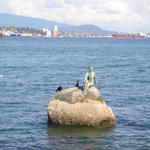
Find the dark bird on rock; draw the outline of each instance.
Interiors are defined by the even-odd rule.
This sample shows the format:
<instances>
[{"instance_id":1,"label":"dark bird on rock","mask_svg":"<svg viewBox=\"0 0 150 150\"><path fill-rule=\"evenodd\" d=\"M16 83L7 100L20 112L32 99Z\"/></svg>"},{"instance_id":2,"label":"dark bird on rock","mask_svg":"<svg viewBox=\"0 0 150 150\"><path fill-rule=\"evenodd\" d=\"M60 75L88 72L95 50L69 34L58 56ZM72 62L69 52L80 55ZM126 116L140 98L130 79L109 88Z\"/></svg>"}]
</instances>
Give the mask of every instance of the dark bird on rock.
<instances>
[{"instance_id":1,"label":"dark bird on rock","mask_svg":"<svg viewBox=\"0 0 150 150\"><path fill-rule=\"evenodd\" d=\"M60 91L58 92L62 91L62 87L60 86L59 86L56 91L56 92Z\"/></svg>"},{"instance_id":2,"label":"dark bird on rock","mask_svg":"<svg viewBox=\"0 0 150 150\"><path fill-rule=\"evenodd\" d=\"M79 82L78 80L75 86L76 87L81 90L83 91L84 90L84 86L79 86Z\"/></svg>"},{"instance_id":3,"label":"dark bird on rock","mask_svg":"<svg viewBox=\"0 0 150 150\"><path fill-rule=\"evenodd\" d=\"M79 82L78 80L75 86L75 87L79 87Z\"/></svg>"}]
</instances>

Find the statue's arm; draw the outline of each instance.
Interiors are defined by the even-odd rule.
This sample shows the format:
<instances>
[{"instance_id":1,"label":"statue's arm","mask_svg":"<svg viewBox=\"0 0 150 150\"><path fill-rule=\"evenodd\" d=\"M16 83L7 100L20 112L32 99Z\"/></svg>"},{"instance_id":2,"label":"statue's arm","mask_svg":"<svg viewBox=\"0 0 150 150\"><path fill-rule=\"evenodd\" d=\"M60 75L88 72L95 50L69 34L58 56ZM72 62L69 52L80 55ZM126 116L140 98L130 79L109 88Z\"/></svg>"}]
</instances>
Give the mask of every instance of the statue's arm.
<instances>
[{"instance_id":1,"label":"statue's arm","mask_svg":"<svg viewBox=\"0 0 150 150\"><path fill-rule=\"evenodd\" d=\"M88 73L86 73L85 77L85 81L84 79L85 83L87 81Z\"/></svg>"},{"instance_id":2,"label":"statue's arm","mask_svg":"<svg viewBox=\"0 0 150 150\"><path fill-rule=\"evenodd\" d=\"M84 83L84 87L87 88L87 81L88 73L86 73Z\"/></svg>"},{"instance_id":3,"label":"statue's arm","mask_svg":"<svg viewBox=\"0 0 150 150\"><path fill-rule=\"evenodd\" d=\"M94 83L96 87L96 72L94 75Z\"/></svg>"}]
</instances>

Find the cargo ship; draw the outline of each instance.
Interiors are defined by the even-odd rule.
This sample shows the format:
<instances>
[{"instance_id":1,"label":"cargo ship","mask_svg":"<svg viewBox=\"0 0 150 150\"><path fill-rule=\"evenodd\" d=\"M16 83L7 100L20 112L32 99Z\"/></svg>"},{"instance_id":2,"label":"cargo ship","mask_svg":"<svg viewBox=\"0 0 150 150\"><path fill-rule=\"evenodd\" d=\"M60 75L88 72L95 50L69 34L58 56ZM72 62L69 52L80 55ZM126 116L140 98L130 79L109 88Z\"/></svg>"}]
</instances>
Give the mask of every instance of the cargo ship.
<instances>
[{"instance_id":1,"label":"cargo ship","mask_svg":"<svg viewBox=\"0 0 150 150\"><path fill-rule=\"evenodd\" d=\"M114 34L113 33L112 38L145 38L145 36L140 34L121 34L117 33L119 34Z\"/></svg>"}]
</instances>

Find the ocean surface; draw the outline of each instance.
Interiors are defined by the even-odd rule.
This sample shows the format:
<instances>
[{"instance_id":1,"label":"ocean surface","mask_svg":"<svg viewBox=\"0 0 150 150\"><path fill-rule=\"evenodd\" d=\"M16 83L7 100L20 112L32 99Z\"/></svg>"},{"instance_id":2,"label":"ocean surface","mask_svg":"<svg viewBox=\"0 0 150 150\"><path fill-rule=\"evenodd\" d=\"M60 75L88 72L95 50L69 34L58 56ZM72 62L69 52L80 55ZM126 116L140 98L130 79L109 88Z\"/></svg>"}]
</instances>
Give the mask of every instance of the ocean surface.
<instances>
[{"instance_id":1,"label":"ocean surface","mask_svg":"<svg viewBox=\"0 0 150 150\"><path fill-rule=\"evenodd\" d=\"M23 38L0 38L0 149L5 150L72 150L131 150L150 150L150 39L123 39L101 38ZM101 129L90 127L69 127L48 125L47 120L47 108L49 100L55 93L56 88L60 85L65 88L72 87L76 84L76 80L80 80L80 84L82 85L88 64L93 64L97 77L98 86L102 95L117 117L117 125L113 128L105 129Z\"/></svg>"}]
</instances>

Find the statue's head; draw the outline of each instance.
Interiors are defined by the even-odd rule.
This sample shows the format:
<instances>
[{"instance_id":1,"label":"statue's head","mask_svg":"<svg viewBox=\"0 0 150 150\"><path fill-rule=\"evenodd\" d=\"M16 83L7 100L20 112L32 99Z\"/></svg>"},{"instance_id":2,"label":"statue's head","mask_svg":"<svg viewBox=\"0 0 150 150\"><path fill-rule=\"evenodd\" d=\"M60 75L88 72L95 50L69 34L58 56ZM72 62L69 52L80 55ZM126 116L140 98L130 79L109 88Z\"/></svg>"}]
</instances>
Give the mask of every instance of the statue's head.
<instances>
[{"instance_id":1,"label":"statue's head","mask_svg":"<svg viewBox=\"0 0 150 150\"><path fill-rule=\"evenodd\" d=\"M93 66L91 65L88 66L88 71L91 72L92 72L93 68Z\"/></svg>"}]
</instances>

